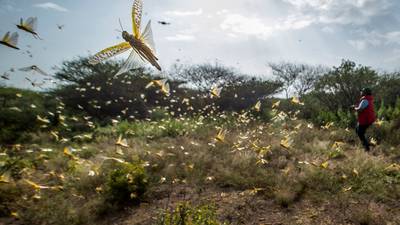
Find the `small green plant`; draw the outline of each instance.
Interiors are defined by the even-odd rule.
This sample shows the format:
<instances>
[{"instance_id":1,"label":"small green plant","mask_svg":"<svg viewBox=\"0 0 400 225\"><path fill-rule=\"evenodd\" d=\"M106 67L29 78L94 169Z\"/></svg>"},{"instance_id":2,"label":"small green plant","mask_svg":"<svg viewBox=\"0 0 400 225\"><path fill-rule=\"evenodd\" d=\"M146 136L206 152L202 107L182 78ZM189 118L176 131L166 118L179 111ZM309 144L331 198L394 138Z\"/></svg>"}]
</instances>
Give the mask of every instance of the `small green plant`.
<instances>
[{"instance_id":1,"label":"small green plant","mask_svg":"<svg viewBox=\"0 0 400 225\"><path fill-rule=\"evenodd\" d=\"M140 164L122 163L116 163L114 169L109 172L105 185L104 193L106 201L118 205L132 205L139 204L147 188L148 183L144 168Z\"/></svg>"},{"instance_id":2,"label":"small green plant","mask_svg":"<svg viewBox=\"0 0 400 225\"><path fill-rule=\"evenodd\" d=\"M191 206L190 204L185 202L185 203L178 204L174 210L165 212L160 215L157 222L158 225L213 225L217 225L222 224L217 220L216 209L213 205L203 205L195 207Z\"/></svg>"}]
</instances>

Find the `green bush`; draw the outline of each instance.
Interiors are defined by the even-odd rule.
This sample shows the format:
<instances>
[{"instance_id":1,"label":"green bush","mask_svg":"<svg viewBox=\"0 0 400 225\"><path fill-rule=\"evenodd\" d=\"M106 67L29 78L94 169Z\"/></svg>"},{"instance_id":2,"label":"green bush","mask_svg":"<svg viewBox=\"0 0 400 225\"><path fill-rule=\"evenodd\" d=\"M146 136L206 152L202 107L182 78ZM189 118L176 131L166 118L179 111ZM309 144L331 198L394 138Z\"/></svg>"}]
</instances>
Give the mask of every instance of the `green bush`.
<instances>
[{"instance_id":1,"label":"green bush","mask_svg":"<svg viewBox=\"0 0 400 225\"><path fill-rule=\"evenodd\" d=\"M355 114L349 111L344 111L341 109L339 109L337 113L337 119L336 124L339 124L337 125L344 128L348 127L353 126L356 124L356 119Z\"/></svg>"},{"instance_id":2,"label":"green bush","mask_svg":"<svg viewBox=\"0 0 400 225\"><path fill-rule=\"evenodd\" d=\"M342 127L345 128L354 126L356 123L356 118L354 113L340 109L339 108L336 112L332 111L321 111L319 112L317 117L316 118L312 118L313 122L319 125L324 125L330 122L334 122L338 127Z\"/></svg>"},{"instance_id":3,"label":"green bush","mask_svg":"<svg viewBox=\"0 0 400 225\"><path fill-rule=\"evenodd\" d=\"M328 111L320 111L317 117L318 118L314 118L314 122L318 124L319 125L324 125L329 122L332 122L337 121L337 118L334 112Z\"/></svg>"},{"instance_id":4,"label":"green bush","mask_svg":"<svg viewBox=\"0 0 400 225\"><path fill-rule=\"evenodd\" d=\"M165 212L161 214L157 222L158 225L182 225L186 224L191 225L218 225L222 223L217 220L216 209L214 206L206 205L195 207L192 206L188 203L182 203L177 205L175 209L170 212Z\"/></svg>"},{"instance_id":5,"label":"green bush","mask_svg":"<svg viewBox=\"0 0 400 225\"><path fill-rule=\"evenodd\" d=\"M134 205L139 204L143 196L147 189L148 183L144 168L140 164L122 163L116 163L114 169L110 171L106 179L104 194L105 200L113 204L120 205Z\"/></svg>"}]
</instances>

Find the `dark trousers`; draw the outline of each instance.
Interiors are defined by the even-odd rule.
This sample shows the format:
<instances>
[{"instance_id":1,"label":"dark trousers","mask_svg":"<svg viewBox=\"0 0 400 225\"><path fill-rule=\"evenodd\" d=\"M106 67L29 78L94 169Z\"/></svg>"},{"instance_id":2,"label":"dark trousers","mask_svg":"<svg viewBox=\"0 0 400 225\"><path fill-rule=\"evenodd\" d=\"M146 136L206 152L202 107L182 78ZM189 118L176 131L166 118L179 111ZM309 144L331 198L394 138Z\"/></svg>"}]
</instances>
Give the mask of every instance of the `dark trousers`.
<instances>
[{"instance_id":1,"label":"dark trousers","mask_svg":"<svg viewBox=\"0 0 400 225\"><path fill-rule=\"evenodd\" d=\"M371 125L363 125L357 124L356 131L356 132L366 151L369 151L370 149L370 144L365 136L365 135L367 128Z\"/></svg>"}]
</instances>

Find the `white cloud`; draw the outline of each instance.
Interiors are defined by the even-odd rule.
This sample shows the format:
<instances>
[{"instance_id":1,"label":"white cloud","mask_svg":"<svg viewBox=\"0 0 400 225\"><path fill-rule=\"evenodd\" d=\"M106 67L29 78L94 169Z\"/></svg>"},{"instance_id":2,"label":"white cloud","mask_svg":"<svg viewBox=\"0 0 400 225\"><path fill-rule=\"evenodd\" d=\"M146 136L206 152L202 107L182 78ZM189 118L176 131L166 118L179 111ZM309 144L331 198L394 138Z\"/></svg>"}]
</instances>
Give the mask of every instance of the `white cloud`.
<instances>
[{"instance_id":1,"label":"white cloud","mask_svg":"<svg viewBox=\"0 0 400 225\"><path fill-rule=\"evenodd\" d=\"M251 18L238 14L228 14L223 21L220 26L222 30L232 32L230 33L235 33L249 35L254 35L262 39L267 39L271 34L272 36L273 29L269 26L265 25L260 19L256 18Z\"/></svg>"},{"instance_id":2,"label":"white cloud","mask_svg":"<svg viewBox=\"0 0 400 225\"><path fill-rule=\"evenodd\" d=\"M51 2L47 2L45 3L36 4L33 6L40 8L53 10L62 12L66 12L69 10L55 3Z\"/></svg>"},{"instance_id":3,"label":"white cloud","mask_svg":"<svg viewBox=\"0 0 400 225\"><path fill-rule=\"evenodd\" d=\"M354 47L359 50L363 50L369 47L377 47L388 46L389 44L400 45L400 31L383 32L373 31L361 31L359 34L359 39L355 40L349 40L348 43Z\"/></svg>"},{"instance_id":4,"label":"white cloud","mask_svg":"<svg viewBox=\"0 0 400 225\"><path fill-rule=\"evenodd\" d=\"M174 36L169 36L165 37L166 40L171 41L194 41L196 39L193 35L183 34L177 34Z\"/></svg>"},{"instance_id":5,"label":"white cloud","mask_svg":"<svg viewBox=\"0 0 400 225\"><path fill-rule=\"evenodd\" d=\"M279 20L273 24L267 24L259 18L253 17L247 17L240 14L227 14L224 19L220 26L222 30L232 33L242 34L250 36L255 36L261 39L267 39L275 33L282 31L303 29L303 28L307 27L313 23L313 19L309 17L297 16L291 15L285 18Z\"/></svg>"},{"instance_id":6,"label":"white cloud","mask_svg":"<svg viewBox=\"0 0 400 225\"><path fill-rule=\"evenodd\" d=\"M387 57L384 58L384 62L389 63L395 63L397 65L400 60L400 49L393 49L391 52L391 56Z\"/></svg>"},{"instance_id":7,"label":"white cloud","mask_svg":"<svg viewBox=\"0 0 400 225\"><path fill-rule=\"evenodd\" d=\"M391 43L400 44L400 31L393 31L388 33L387 32L384 36L384 38L385 38L387 42Z\"/></svg>"},{"instance_id":8,"label":"white cloud","mask_svg":"<svg viewBox=\"0 0 400 225\"><path fill-rule=\"evenodd\" d=\"M293 13L303 15L311 16L315 18L315 22L325 24L356 24L361 25L370 22L373 17L376 16L385 14L392 4L389 0L283 0L294 8Z\"/></svg>"},{"instance_id":9,"label":"white cloud","mask_svg":"<svg viewBox=\"0 0 400 225\"><path fill-rule=\"evenodd\" d=\"M222 15L227 13L230 11L227 9L223 9L216 12L217 15Z\"/></svg>"},{"instance_id":10,"label":"white cloud","mask_svg":"<svg viewBox=\"0 0 400 225\"><path fill-rule=\"evenodd\" d=\"M312 17L308 16L293 15L289 15L286 19L283 20L275 26L279 30L293 30L302 29L307 27L314 23L314 19Z\"/></svg>"},{"instance_id":11,"label":"white cloud","mask_svg":"<svg viewBox=\"0 0 400 225\"><path fill-rule=\"evenodd\" d=\"M176 16L180 17L189 16L198 16L203 14L203 9L200 8L200 9L193 11L169 11L165 12L166 15L171 16Z\"/></svg>"},{"instance_id":12,"label":"white cloud","mask_svg":"<svg viewBox=\"0 0 400 225\"><path fill-rule=\"evenodd\" d=\"M335 29L331 27L327 26L326 26L321 29L321 30L326 33L333 34L335 31Z\"/></svg>"},{"instance_id":13,"label":"white cloud","mask_svg":"<svg viewBox=\"0 0 400 225\"><path fill-rule=\"evenodd\" d=\"M364 40L349 40L348 43L355 48L360 51L365 50L368 45L368 43Z\"/></svg>"},{"instance_id":14,"label":"white cloud","mask_svg":"<svg viewBox=\"0 0 400 225\"><path fill-rule=\"evenodd\" d=\"M277 18L273 20L249 16L238 13L230 13L230 11L225 9L219 10L216 14L224 18L219 27L226 32L244 35L255 36L261 39L267 39L272 35L284 31L297 30L306 28L313 25L323 25L323 32L330 33L336 32L331 26L338 25L346 25L350 24L363 26L371 22L373 17L386 15L390 9L391 4L390 0L284 0L289 6L289 14L280 18ZM364 49L369 45L375 46L380 45L382 41L389 41L400 43L400 33L388 37L384 40L378 34L371 38L363 36L358 39L348 41L353 46L360 50Z\"/></svg>"}]
</instances>

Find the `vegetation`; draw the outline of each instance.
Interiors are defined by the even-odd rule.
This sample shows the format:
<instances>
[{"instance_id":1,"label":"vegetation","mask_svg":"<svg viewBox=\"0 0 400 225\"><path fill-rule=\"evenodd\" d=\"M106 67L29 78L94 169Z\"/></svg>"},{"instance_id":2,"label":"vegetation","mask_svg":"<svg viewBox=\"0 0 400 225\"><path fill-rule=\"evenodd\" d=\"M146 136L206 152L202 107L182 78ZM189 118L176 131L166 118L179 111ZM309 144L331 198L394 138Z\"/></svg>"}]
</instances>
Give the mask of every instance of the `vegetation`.
<instances>
[{"instance_id":1,"label":"vegetation","mask_svg":"<svg viewBox=\"0 0 400 225\"><path fill-rule=\"evenodd\" d=\"M64 63L55 76L64 84L47 92L36 92L4 87L0 88L0 130L0 223L11 224L108 224L117 222L123 224L261 224L267 221L285 224L358 224L399 223L400 177L399 153L400 137L400 94L396 84L400 79L397 74L379 74L372 69L347 61L330 70L320 66L294 65L289 63L273 64L277 80L266 80L240 74L221 65L205 64L188 67L177 67L168 76L171 89L169 95L163 94L156 85L146 89L147 83L161 79L149 71L138 69L116 78L112 76L120 65L113 62L92 66L84 58ZM363 152L355 133L351 130L356 117L349 107L357 101L359 89L367 85L373 88L376 98L376 107L379 120L368 132L375 145L371 154ZM223 89L219 96L210 97L207 85L217 83L222 80ZM288 96L295 94L301 99L277 99L276 94L283 90ZM288 72L291 78L287 81L283 78Z\"/></svg>"},{"instance_id":2,"label":"vegetation","mask_svg":"<svg viewBox=\"0 0 400 225\"><path fill-rule=\"evenodd\" d=\"M159 220L157 224L164 225L184 224L203 225L217 225L221 224L216 217L216 212L214 207L208 205L193 207L188 203L182 203L177 205L175 209L171 212L166 212L161 215Z\"/></svg>"}]
</instances>

